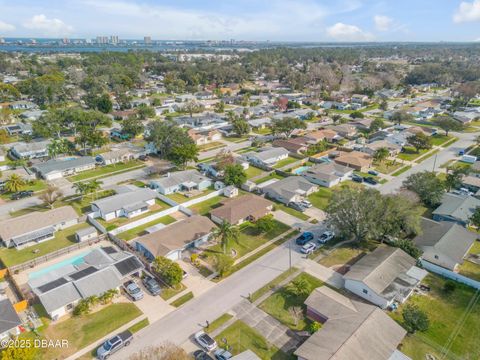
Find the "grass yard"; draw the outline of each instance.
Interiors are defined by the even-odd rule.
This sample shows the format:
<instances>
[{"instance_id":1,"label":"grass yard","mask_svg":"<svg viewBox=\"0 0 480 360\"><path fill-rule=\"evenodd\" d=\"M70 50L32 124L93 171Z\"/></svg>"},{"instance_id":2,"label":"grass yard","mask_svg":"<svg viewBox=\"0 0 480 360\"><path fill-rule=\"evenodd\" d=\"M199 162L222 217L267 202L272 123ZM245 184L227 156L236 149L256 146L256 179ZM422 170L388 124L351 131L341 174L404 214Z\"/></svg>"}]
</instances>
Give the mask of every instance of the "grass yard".
<instances>
[{"instance_id":1,"label":"grass yard","mask_svg":"<svg viewBox=\"0 0 480 360\"><path fill-rule=\"evenodd\" d=\"M79 230L91 226L85 222L81 224L78 224L63 230L57 231L55 234L55 238L43 242L37 245L30 246L21 250L17 250L14 248L0 248L0 258L3 263L7 267L23 263L36 258L66 247L76 244L75 237L75 232Z\"/></svg>"},{"instance_id":2,"label":"grass yard","mask_svg":"<svg viewBox=\"0 0 480 360\"><path fill-rule=\"evenodd\" d=\"M432 141L432 145L437 146L439 146L443 144L452 139L452 136L448 136L441 134L437 134L432 136L431 137Z\"/></svg>"},{"instance_id":3,"label":"grass yard","mask_svg":"<svg viewBox=\"0 0 480 360\"><path fill-rule=\"evenodd\" d=\"M401 351L415 360L424 360L429 352L438 359L480 359L480 343L477 336L480 331L480 304L476 302L466 318L462 318L476 290L456 282L456 289L449 295L442 290L446 280L430 273L423 282L432 288L428 295L412 295L407 303L414 304L427 313L430 321L430 328L425 332L418 332L413 336L408 336L404 339ZM462 320L465 320L458 335L451 344L450 356L442 357L441 350L456 329L457 325L462 324ZM401 324L403 320L401 315L403 304L398 311L389 314Z\"/></svg>"},{"instance_id":4,"label":"grass yard","mask_svg":"<svg viewBox=\"0 0 480 360\"><path fill-rule=\"evenodd\" d=\"M281 288L269 297L259 305L260 308L278 320L285 325L293 330L306 330L309 321L305 316L296 324L288 309L294 306L298 306L305 310L304 302L308 296L314 289L323 285L322 281L306 273L300 273L292 282L299 279L306 280L310 287L310 291L308 295L302 295L296 296L290 293L286 290L286 286Z\"/></svg>"},{"instance_id":5,"label":"grass yard","mask_svg":"<svg viewBox=\"0 0 480 360\"><path fill-rule=\"evenodd\" d=\"M249 138L249 136L245 136L239 137L233 136L231 137L224 137L224 140L231 142L238 143L240 143L248 140Z\"/></svg>"},{"instance_id":6,"label":"grass yard","mask_svg":"<svg viewBox=\"0 0 480 360\"><path fill-rule=\"evenodd\" d=\"M230 351L234 356L246 350L250 350L263 360L286 360L295 359L295 356L286 354L271 344L259 333L245 324L244 322L238 320L218 335L215 339L218 344L223 344L223 339L226 339L228 344L230 347Z\"/></svg>"},{"instance_id":7,"label":"grass yard","mask_svg":"<svg viewBox=\"0 0 480 360\"><path fill-rule=\"evenodd\" d=\"M268 283L251 294L249 301L254 302L263 296L271 290L275 289L278 285L284 281L290 276L294 274L298 269L294 267L292 267L278 276L274 279Z\"/></svg>"},{"instance_id":8,"label":"grass yard","mask_svg":"<svg viewBox=\"0 0 480 360\"><path fill-rule=\"evenodd\" d=\"M113 173L117 173L124 172L137 168L145 167L145 164L139 161L131 161L129 162L116 164L96 167L96 168L91 170L85 171L73 176L69 177L68 179L73 182L84 181L82 180L97 178L95 179L106 177Z\"/></svg>"},{"instance_id":9,"label":"grass yard","mask_svg":"<svg viewBox=\"0 0 480 360\"><path fill-rule=\"evenodd\" d=\"M331 199L333 195L333 194L332 190L328 188L320 187L318 191L308 196L308 200L312 203L312 205L322 210L324 210L327 208L328 204Z\"/></svg>"},{"instance_id":10,"label":"grass yard","mask_svg":"<svg viewBox=\"0 0 480 360\"><path fill-rule=\"evenodd\" d=\"M133 333L135 333L139 331L145 327L149 325L149 321L148 318L144 318L146 319L141 320L127 329Z\"/></svg>"},{"instance_id":11,"label":"grass yard","mask_svg":"<svg viewBox=\"0 0 480 360\"><path fill-rule=\"evenodd\" d=\"M253 182L256 184L260 184L272 179L276 179L280 180L284 178L283 176L279 175L275 172L273 172L268 175L259 179L258 179Z\"/></svg>"},{"instance_id":12,"label":"grass yard","mask_svg":"<svg viewBox=\"0 0 480 360\"><path fill-rule=\"evenodd\" d=\"M180 297L171 303L171 305L175 307L179 307L181 306L190 300L194 298L193 291L192 293L191 291L186 294Z\"/></svg>"},{"instance_id":13,"label":"grass yard","mask_svg":"<svg viewBox=\"0 0 480 360\"><path fill-rule=\"evenodd\" d=\"M223 143L219 142L212 142L210 143L198 146L199 152L212 150L220 148L227 146Z\"/></svg>"},{"instance_id":14,"label":"grass yard","mask_svg":"<svg viewBox=\"0 0 480 360\"><path fill-rule=\"evenodd\" d=\"M155 225L160 224L168 225L176 221L176 219L169 215L167 215L152 221L145 224L126 231L119 234L117 236L122 239L126 241L129 241L137 237L145 234L145 230L150 227Z\"/></svg>"},{"instance_id":15,"label":"grass yard","mask_svg":"<svg viewBox=\"0 0 480 360\"><path fill-rule=\"evenodd\" d=\"M46 189L47 185L45 181L40 180L36 179L37 180L32 180L28 182L23 186L19 189L22 191L32 191L36 193L37 193L45 189ZM10 201L11 199L11 195L14 194L10 192L6 192L2 194L1 193L0 197L6 201Z\"/></svg>"},{"instance_id":16,"label":"grass yard","mask_svg":"<svg viewBox=\"0 0 480 360\"><path fill-rule=\"evenodd\" d=\"M272 168L279 169L286 166L301 160L289 156L285 159L278 161Z\"/></svg>"},{"instance_id":17,"label":"grass yard","mask_svg":"<svg viewBox=\"0 0 480 360\"><path fill-rule=\"evenodd\" d=\"M364 249L358 247L354 247L350 245L346 245L340 247L333 250L326 256L319 260L318 263L327 267L339 266L344 265L352 265L362 257L365 253Z\"/></svg>"},{"instance_id":18,"label":"grass yard","mask_svg":"<svg viewBox=\"0 0 480 360\"><path fill-rule=\"evenodd\" d=\"M407 171L413 166L409 165L406 165L408 166L405 166L401 168L392 174L392 176L398 176Z\"/></svg>"},{"instance_id":19,"label":"grass yard","mask_svg":"<svg viewBox=\"0 0 480 360\"><path fill-rule=\"evenodd\" d=\"M310 218L309 216L299 211L280 203L277 203L276 201L275 206L274 204L276 210L280 210L293 216L299 219L306 221Z\"/></svg>"},{"instance_id":20,"label":"grass yard","mask_svg":"<svg viewBox=\"0 0 480 360\"><path fill-rule=\"evenodd\" d=\"M221 206L220 201L224 199L222 196L216 196L212 198L194 205L190 206L190 209L196 212L201 215L205 215L207 214L213 209L217 207Z\"/></svg>"},{"instance_id":21,"label":"grass yard","mask_svg":"<svg viewBox=\"0 0 480 360\"><path fill-rule=\"evenodd\" d=\"M248 169L246 170L245 171L248 180L249 179L260 175L265 171L263 170L250 165Z\"/></svg>"},{"instance_id":22,"label":"grass yard","mask_svg":"<svg viewBox=\"0 0 480 360\"><path fill-rule=\"evenodd\" d=\"M438 153L441 150L437 149L434 149L434 150L430 152L426 155L422 157L415 160L415 163L420 163L424 161Z\"/></svg>"},{"instance_id":23,"label":"grass yard","mask_svg":"<svg viewBox=\"0 0 480 360\"><path fill-rule=\"evenodd\" d=\"M141 315L141 311L132 303L116 303L108 306L96 312L86 315L75 317L50 325L42 332L42 336L48 339L67 339L69 343L68 348L54 348L42 349L39 351L38 358L45 359L56 359L65 358L79 350L96 341L118 328Z\"/></svg>"},{"instance_id":24,"label":"grass yard","mask_svg":"<svg viewBox=\"0 0 480 360\"><path fill-rule=\"evenodd\" d=\"M252 131L255 133L261 135L268 135L272 133L272 130L270 128L266 127L265 127L261 129L259 128Z\"/></svg>"},{"instance_id":25,"label":"grass yard","mask_svg":"<svg viewBox=\"0 0 480 360\"><path fill-rule=\"evenodd\" d=\"M402 151L397 157L402 160L409 161L413 161L423 155L430 150L419 150L419 152L416 152L414 148L407 146L406 145L403 149L403 153Z\"/></svg>"},{"instance_id":26,"label":"grass yard","mask_svg":"<svg viewBox=\"0 0 480 360\"><path fill-rule=\"evenodd\" d=\"M162 287L162 292L161 290L160 297L164 300L168 300L181 292L186 289L186 286L182 283L179 284L173 287Z\"/></svg>"},{"instance_id":27,"label":"grass yard","mask_svg":"<svg viewBox=\"0 0 480 360\"><path fill-rule=\"evenodd\" d=\"M397 170L401 167L403 166L403 164L394 160L387 160L380 163L375 164L375 170L376 170L381 173L385 174L389 174Z\"/></svg>"},{"instance_id":28,"label":"grass yard","mask_svg":"<svg viewBox=\"0 0 480 360\"><path fill-rule=\"evenodd\" d=\"M186 196L181 193L174 193L167 195L166 196L177 203L180 204L190 200L205 196L206 195L214 191L214 190L213 186L206 189L200 194L195 196L189 197Z\"/></svg>"},{"instance_id":29,"label":"grass yard","mask_svg":"<svg viewBox=\"0 0 480 360\"><path fill-rule=\"evenodd\" d=\"M479 281L480 281L480 265L467 260L464 260L463 265L462 263L459 267L459 274L463 275L474 280Z\"/></svg>"},{"instance_id":30,"label":"grass yard","mask_svg":"<svg viewBox=\"0 0 480 360\"><path fill-rule=\"evenodd\" d=\"M207 328L204 330L208 333L212 333L213 332L227 322L232 318L233 318L233 315L226 313L225 313L218 318L211 322Z\"/></svg>"}]
</instances>

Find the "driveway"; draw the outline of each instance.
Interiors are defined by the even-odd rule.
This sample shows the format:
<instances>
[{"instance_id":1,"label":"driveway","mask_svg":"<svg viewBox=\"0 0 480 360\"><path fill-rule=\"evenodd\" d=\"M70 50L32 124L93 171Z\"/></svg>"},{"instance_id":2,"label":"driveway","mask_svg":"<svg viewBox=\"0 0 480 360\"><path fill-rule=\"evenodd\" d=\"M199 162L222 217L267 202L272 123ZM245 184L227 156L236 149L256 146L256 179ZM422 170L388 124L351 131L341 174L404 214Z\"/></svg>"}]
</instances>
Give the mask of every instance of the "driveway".
<instances>
[{"instance_id":1,"label":"driveway","mask_svg":"<svg viewBox=\"0 0 480 360\"><path fill-rule=\"evenodd\" d=\"M152 296L145 288L142 283L140 286L140 281L137 281L144 293L144 298L134 303L147 317L150 323L152 323L158 320L174 310L176 309L169 304L159 296ZM127 303L132 301L130 299L126 298Z\"/></svg>"},{"instance_id":2,"label":"driveway","mask_svg":"<svg viewBox=\"0 0 480 360\"><path fill-rule=\"evenodd\" d=\"M314 260L307 259L301 264L301 268L306 272L332 286L340 289L344 287L344 280L342 275L338 273L333 270L313 261Z\"/></svg>"},{"instance_id":3,"label":"driveway","mask_svg":"<svg viewBox=\"0 0 480 360\"><path fill-rule=\"evenodd\" d=\"M281 210L277 210L273 212L273 214L275 219L293 228L303 230L310 225L309 223L296 217L285 212Z\"/></svg>"},{"instance_id":4,"label":"driveway","mask_svg":"<svg viewBox=\"0 0 480 360\"><path fill-rule=\"evenodd\" d=\"M320 222L325 220L326 216L325 212L322 210L315 207L311 207L311 208L306 209L305 214L312 218L317 220Z\"/></svg>"}]
</instances>

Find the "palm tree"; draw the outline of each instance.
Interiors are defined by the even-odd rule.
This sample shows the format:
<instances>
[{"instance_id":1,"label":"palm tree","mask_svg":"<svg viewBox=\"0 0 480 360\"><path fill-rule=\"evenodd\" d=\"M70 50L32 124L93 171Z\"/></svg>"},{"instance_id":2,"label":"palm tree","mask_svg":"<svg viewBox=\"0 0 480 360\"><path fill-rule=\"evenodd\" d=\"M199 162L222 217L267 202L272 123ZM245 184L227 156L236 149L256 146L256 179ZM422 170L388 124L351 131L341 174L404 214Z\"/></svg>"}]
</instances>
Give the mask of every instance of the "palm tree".
<instances>
[{"instance_id":1,"label":"palm tree","mask_svg":"<svg viewBox=\"0 0 480 360\"><path fill-rule=\"evenodd\" d=\"M72 187L75 189L75 193L80 195L81 198L83 199L83 198L89 191L89 186L87 183L83 182L75 182Z\"/></svg>"},{"instance_id":2,"label":"palm tree","mask_svg":"<svg viewBox=\"0 0 480 360\"><path fill-rule=\"evenodd\" d=\"M388 158L389 154L388 148L382 147L378 149L377 149L374 154L373 157L375 161L381 163L386 159Z\"/></svg>"},{"instance_id":3,"label":"palm tree","mask_svg":"<svg viewBox=\"0 0 480 360\"><path fill-rule=\"evenodd\" d=\"M93 180L87 183L88 188L88 192L91 193L95 193L95 199L96 197L97 191L101 188L102 182L97 180Z\"/></svg>"},{"instance_id":4,"label":"palm tree","mask_svg":"<svg viewBox=\"0 0 480 360\"><path fill-rule=\"evenodd\" d=\"M227 246L233 241L238 243L240 233L237 227L235 227L228 222L224 220L220 226L213 231L211 235L213 239L220 240L221 246L222 244L224 254L226 254Z\"/></svg>"},{"instance_id":5,"label":"palm tree","mask_svg":"<svg viewBox=\"0 0 480 360\"><path fill-rule=\"evenodd\" d=\"M63 193L58 187L53 184L48 184L48 186L46 190L41 194L39 198L45 202L51 209L53 209L55 202L60 199L63 195Z\"/></svg>"},{"instance_id":6,"label":"palm tree","mask_svg":"<svg viewBox=\"0 0 480 360\"><path fill-rule=\"evenodd\" d=\"M24 179L18 175L16 174L11 174L7 180L5 184L5 189L9 192L17 192L21 190L26 183Z\"/></svg>"}]
</instances>

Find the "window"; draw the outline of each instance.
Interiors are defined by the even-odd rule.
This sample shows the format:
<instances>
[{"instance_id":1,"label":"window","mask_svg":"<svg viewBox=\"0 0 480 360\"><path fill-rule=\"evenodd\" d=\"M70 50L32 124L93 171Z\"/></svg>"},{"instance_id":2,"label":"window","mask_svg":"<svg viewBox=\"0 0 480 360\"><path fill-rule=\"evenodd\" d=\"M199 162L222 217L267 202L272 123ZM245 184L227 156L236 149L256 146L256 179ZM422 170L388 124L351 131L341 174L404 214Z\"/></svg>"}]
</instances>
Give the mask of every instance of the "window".
<instances>
[{"instance_id":1,"label":"window","mask_svg":"<svg viewBox=\"0 0 480 360\"><path fill-rule=\"evenodd\" d=\"M368 294L368 290L367 289L363 289L363 292L364 294Z\"/></svg>"},{"instance_id":2,"label":"window","mask_svg":"<svg viewBox=\"0 0 480 360\"><path fill-rule=\"evenodd\" d=\"M73 304L71 303L66 305L66 310L68 311L72 309L73 309Z\"/></svg>"},{"instance_id":3,"label":"window","mask_svg":"<svg viewBox=\"0 0 480 360\"><path fill-rule=\"evenodd\" d=\"M438 255L434 255L435 260L436 259L439 259L439 256Z\"/></svg>"}]
</instances>

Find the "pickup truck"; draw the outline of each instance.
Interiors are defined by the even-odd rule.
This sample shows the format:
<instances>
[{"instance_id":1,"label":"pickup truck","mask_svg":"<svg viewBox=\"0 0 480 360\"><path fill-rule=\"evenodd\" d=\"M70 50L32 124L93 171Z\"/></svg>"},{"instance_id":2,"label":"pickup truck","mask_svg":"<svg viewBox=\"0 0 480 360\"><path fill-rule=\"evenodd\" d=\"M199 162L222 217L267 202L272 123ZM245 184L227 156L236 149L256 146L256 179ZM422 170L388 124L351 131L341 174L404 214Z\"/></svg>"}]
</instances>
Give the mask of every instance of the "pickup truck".
<instances>
[{"instance_id":1,"label":"pickup truck","mask_svg":"<svg viewBox=\"0 0 480 360\"><path fill-rule=\"evenodd\" d=\"M128 346L133 339L133 335L130 331L126 330L126 331L120 333L116 335L110 339L104 342L97 350L97 358L100 360L104 360L122 348Z\"/></svg>"}]
</instances>

